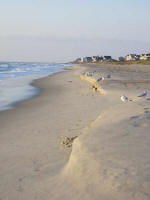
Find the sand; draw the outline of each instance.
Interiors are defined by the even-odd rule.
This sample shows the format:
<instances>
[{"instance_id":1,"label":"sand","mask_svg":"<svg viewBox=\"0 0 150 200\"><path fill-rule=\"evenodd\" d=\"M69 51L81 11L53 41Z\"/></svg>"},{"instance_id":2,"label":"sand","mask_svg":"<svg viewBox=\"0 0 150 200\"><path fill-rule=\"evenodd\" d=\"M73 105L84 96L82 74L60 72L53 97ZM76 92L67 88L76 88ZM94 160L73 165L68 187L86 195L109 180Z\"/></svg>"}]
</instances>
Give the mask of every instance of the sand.
<instances>
[{"instance_id":1,"label":"sand","mask_svg":"<svg viewBox=\"0 0 150 200\"><path fill-rule=\"evenodd\" d=\"M40 95L17 104L15 109L0 113L0 200L8 200L35 200L66 200L70 199L75 200L150 200L150 122L150 66L125 66L93 65L75 66L71 69L48 77L37 80L33 84L42 89ZM74 141L72 147L66 148L61 144L65 136L70 137L78 136ZM128 97L128 101L123 102L120 97L124 95ZM97 83L96 81L99 76L103 76L104 80ZM91 77L86 76L83 72L93 72ZM141 97L137 97L145 91L148 95ZM106 77L111 73L111 78ZM93 90L93 86L97 88Z\"/></svg>"}]
</instances>

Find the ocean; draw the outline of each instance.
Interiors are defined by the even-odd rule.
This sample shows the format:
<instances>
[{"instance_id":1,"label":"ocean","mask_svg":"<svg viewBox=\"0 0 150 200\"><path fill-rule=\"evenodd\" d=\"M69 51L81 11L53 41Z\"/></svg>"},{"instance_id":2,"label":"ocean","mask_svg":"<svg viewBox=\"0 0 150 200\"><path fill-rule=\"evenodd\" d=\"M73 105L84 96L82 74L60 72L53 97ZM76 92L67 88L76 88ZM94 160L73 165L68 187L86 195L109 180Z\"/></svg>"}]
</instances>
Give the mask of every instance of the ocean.
<instances>
[{"instance_id":1,"label":"ocean","mask_svg":"<svg viewBox=\"0 0 150 200\"><path fill-rule=\"evenodd\" d=\"M20 101L31 98L39 93L39 89L31 85L31 83L35 80L52 74L58 72L63 71L65 67L70 66L67 64L62 64L64 63L59 64L53 63L33 63L13 62L0 62L0 111L6 110L14 108L15 104Z\"/></svg>"}]
</instances>

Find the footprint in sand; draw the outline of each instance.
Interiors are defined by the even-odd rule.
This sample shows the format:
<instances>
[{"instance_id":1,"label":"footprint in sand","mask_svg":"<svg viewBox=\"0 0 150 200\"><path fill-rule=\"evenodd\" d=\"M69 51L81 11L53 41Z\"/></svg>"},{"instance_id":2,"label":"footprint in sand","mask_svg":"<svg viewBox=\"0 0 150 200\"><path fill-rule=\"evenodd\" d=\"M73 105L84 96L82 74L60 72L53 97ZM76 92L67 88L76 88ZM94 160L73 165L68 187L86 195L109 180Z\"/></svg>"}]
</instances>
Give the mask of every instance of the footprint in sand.
<instances>
[{"instance_id":1,"label":"footprint in sand","mask_svg":"<svg viewBox=\"0 0 150 200\"><path fill-rule=\"evenodd\" d=\"M147 115L145 116L147 120L150 120L150 113L149 112L145 114Z\"/></svg>"},{"instance_id":2,"label":"footprint in sand","mask_svg":"<svg viewBox=\"0 0 150 200\"><path fill-rule=\"evenodd\" d=\"M138 116L134 116L130 117L130 120L135 119L137 119L141 116L136 115Z\"/></svg>"},{"instance_id":3,"label":"footprint in sand","mask_svg":"<svg viewBox=\"0 0 150 200\"><path fill-rule=\"evenodd\" d=\"M134 127L139 127L140 125L139 121L140 123L140 117L142 116L138 115L134 115L136 116L131 116L129 120L130 120L131 125Z\"/></svg>"},{"instance_id":4,"label":"footprint in sand","mask_svg":"<svg viewBox=\"0 0 150 200\"><path fill-rule=\"evenodd\" d=\"M144 113L146 114L150 112L150 108L144 108Z\"/></svg>"},{"instance_id":5,"label":"footprint in sand","mask_svg":"<svg viewBox=\"0 0 150 200\"><path fill-rule=\"evenodd\" d=\"M132 116L130 118L130 124L134 127L148 126L149 122L148 122L150 119L150 108L144 108L144 113L142 115L138 115Z\"/></svg>"}]
</instances>

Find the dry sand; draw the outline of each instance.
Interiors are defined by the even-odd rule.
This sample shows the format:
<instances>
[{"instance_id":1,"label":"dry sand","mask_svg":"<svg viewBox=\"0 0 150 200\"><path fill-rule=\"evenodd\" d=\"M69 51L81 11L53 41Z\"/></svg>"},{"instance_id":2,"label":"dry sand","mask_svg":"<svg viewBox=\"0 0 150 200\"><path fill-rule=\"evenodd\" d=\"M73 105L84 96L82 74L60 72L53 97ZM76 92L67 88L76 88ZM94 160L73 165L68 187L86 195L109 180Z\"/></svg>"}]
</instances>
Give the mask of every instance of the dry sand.
<instances>
[{"instance_id":1,"label":"dry sand","mask_svg":"<svg viewBox=\"0 0 150 200\"><path fill-rule=\"evenodd\" d=\"M0 113L0 200L70 200L146 200L150 199L150 99L150 66L126 66L94 65L76 66L72 69L35 81L35 85L41 88L41 92L39 96L33 98L17 104L15 109ZM64 148L61 143L65 136L70 137L79 136L74 141L72 148ZM111 73L111 78L106 78L97 85L96 81L99 76L106 76ZM87 77L82 73L87 71L94 72L92 77ZM126 102L121 102L120 96L125 95L130 99ZM136 97L145 91L149 94L144 97ZM97 92L92 91L92 86L96 84L98 88Z\"/></svg>"}]
</instances>

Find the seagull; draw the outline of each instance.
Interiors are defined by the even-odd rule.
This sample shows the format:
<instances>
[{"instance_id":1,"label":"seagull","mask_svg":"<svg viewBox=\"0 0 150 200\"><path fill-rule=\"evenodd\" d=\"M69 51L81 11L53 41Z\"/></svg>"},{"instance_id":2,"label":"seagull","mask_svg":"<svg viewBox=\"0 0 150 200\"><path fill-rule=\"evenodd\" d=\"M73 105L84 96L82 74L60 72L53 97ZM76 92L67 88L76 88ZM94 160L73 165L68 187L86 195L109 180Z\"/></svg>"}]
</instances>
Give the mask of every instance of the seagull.
<instances>
[{"instance_id":1,"label":"seagull","mask_svg":"<svg viewBox=\"0 0 150 200\"><path fill-rule=\"evenodd\" d=\"M127 98L124 94L122 97L121 95L121 100L124 102L128 101L128 96Z\"/></svg>"},{"instance_id":2,"label":"seagull","mask_svg":"<svg viewBox=\"0 0 150 200\"><path fill-rule=\"evenodd\" d=\"M97 82L105 80L104 79L104 77L99 77L97 80Z\"/></svg>"},{"instance_id":3,"label":"seagull","mask_svg":"<svg viewBox=\"0 0 150 200\"><path fill-rule=\"evenodd\" d=\"M145 91L140 95L137 97L143 97L147 95L147 92Z\"/></svg>"}]
</instances>

